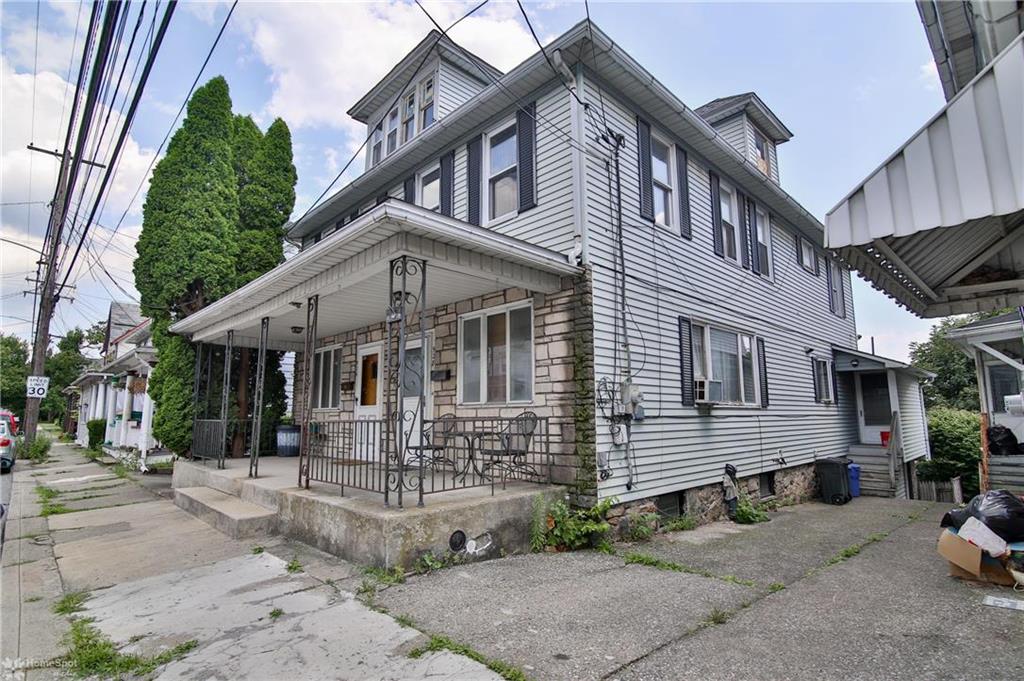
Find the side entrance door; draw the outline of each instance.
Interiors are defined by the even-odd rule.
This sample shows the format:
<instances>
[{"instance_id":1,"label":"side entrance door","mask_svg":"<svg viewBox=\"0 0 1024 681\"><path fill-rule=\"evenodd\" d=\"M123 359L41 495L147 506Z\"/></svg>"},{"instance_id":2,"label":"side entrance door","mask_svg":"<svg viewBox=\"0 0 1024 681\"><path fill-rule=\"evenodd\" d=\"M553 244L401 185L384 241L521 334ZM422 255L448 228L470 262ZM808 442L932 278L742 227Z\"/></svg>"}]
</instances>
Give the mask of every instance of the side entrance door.
<instances>
[{"instance_id":1,"label":"side entrance door","mask_svg":"<svg viewBox=\"0 0 1024 681\"><path fill-rule=\"evenodd\" d=\"M888 378L886 372L858 372L856 381L859 419L860 438L862 444L878 446L882 446L882 431L888 432L891 426L892 412Z\"/></svg>"},{"instance_id":2,"label":"side entrance door","mask_svg":"<svg viewBox=\"0 0 1024 681\"><path fill-rule=\"evenodd\" d=\"M356 401L354 410L356 421L374 420L374 423L356 424L353 439L353 457L359 460L378 460L381 436L383 435L379 421L382 415L381 344L376 343L357 347L355 397Z\"/></svg>"}]
</instances>

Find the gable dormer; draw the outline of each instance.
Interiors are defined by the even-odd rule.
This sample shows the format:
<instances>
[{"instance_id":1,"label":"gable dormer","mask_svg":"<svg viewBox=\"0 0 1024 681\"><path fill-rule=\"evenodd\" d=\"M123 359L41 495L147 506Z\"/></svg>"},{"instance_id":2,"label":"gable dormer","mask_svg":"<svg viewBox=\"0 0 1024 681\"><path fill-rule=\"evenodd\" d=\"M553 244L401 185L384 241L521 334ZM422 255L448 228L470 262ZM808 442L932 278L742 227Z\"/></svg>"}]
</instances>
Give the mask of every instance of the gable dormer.
<instances>
[{"instance_id":1,"label":"gable dormer","mask_svg":"<svg viewBox=\"0 0 1024 681\"><path fill-rule=\"evenodd\" d=\"M776 184L780 184L776 146L790 140L794 136L754 92L741 94L716 99L696 109L696 113L706 121L732 146L750 162L755 165Z\"/></svg>"},{"instance_id":2,"label":"gable dormer","mask_svg":"<svg viewBox=\"0 0 1024 681\"><path fill-rule=\"evenodd\" d=\"M501 76L502 72L470 53L462 50L446 37L433 30L346 113L366 125L368 138L365 169L369 170L460 106Z\"/></svg>"}]
</instances>

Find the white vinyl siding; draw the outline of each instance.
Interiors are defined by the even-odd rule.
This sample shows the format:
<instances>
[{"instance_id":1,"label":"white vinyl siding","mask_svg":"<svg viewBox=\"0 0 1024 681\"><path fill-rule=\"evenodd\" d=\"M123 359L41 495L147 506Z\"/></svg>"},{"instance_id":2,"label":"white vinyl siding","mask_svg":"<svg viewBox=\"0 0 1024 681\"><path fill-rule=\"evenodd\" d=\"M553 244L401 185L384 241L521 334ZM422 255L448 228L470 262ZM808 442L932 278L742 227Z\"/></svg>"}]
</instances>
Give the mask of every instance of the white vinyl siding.
<instances>
[{"instance_id":1,"label":"white vinyl siding","mask_svg":"<svg viewBox=\"0 0 1024 681\"><path fill-rule=\"evenodd\" d=\"M436 114L438 119L449 114L492 83L484 74L474 69L472 73L468 73L460 67L444 59L440 59L438 67L438 79L436 89L437 110Z\"/></svg>"},{"instance_id":2,"label":"white vinyl siding","mask_svg":"<svg viewBox=\"0 0 1024 681\"><path fill-rule=\"evenodd\" d=\"M741 113L732 117L716 123L714 127L717 133L724 138L727 143L739 152L742 156L747 156L747 145L748 141L746 123L746 115Z\"/></svg>"},{"instance_id":3,"label":"white vinyl siding","mask_svg":"<svg viewBox=\"0 0 1024 681\"><path fill-rule=\"evenodd\" d=\"M896 372L896 379L904 462L928 456L929 452L926 436L926 419L921 388L918 380L912 376L902 372Z\"/></svg>"},{"instance_id":4,"label":"white vinyl siding","mask_svg":"<svg viewBox=\"0 0 1024 681\"><path fill-rule=\"evenodd\" d=\"M625 243L631 360L635 383L643 393L646 421L633 423L631 437L635 484L627 490L626 466L615 466L611 478L598 484L599 498L617 497L623 502L720 481L724 463L734 463L742 476L779 469L775 460L781 452L787 467L808 464L817 457L842 455L859 440L853 383L840 377L837 405L816 404L808 347L819 355L831 355L832 346L856 348L856 331L852 309L845 320L829 313L825 276L809 277L798 265L795 234L783 222L770 221L771 277L757 276L713 255L708 167L698 154L690 153L688 167L692 239L688 240L644 223L639 213L639 184L635 120L640 112L623 104L610 90L602 93L610 126L627 140L621 154L624 224L642 226L626 231ZM769 403L766 409L716 404L708 417L682 403L678 319L680 315L750 332L764 339ZM603 161L589 153L584 157L586 172L586 214L594 290L594 379L622 380L614 371L616 309L614 277L617 250L609 229L616 215L609 200L608 177ZM614 461L622 461L622 447L613 447L607 424L597 408L597 447ZM585 79L582 96L588 101L600 101L592 82ZM589 134L584 143L597 155L604 150ZM849 272L844 271L842 283L849 301ZM545 192L545 177L539 177L539 190Z\"/></svg>"}]
</instances>

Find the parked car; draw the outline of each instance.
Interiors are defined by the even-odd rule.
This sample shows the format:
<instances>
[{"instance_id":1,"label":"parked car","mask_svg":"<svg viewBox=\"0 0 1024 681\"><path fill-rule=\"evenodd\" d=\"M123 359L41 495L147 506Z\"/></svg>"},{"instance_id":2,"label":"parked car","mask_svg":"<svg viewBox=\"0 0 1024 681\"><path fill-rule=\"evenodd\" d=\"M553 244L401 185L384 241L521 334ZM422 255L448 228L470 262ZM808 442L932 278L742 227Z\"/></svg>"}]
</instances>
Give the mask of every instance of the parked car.
<instances>
[{"instance_id":1,"label":"parked car","mask_svg":"<svg viewBox=\"0 0 1024 681\"><path fill-rule=\"evenodd\" d=\"M6 420L8 423L10 432L12 436L17 436L18 432L19 420L15 413L7 409L0 408L0 420Z\"/></svg>"},{"instance_id":2,"label":"parked car","mask_svg":"<svg viewBox=\"0 0 1024 681\"><path fill-rule=\"evenodd\" d=\"M0 474L9 473L14 466L15 454L15 438L12 434L6 419L0 419Z\"/></svg>"}]
</instances>

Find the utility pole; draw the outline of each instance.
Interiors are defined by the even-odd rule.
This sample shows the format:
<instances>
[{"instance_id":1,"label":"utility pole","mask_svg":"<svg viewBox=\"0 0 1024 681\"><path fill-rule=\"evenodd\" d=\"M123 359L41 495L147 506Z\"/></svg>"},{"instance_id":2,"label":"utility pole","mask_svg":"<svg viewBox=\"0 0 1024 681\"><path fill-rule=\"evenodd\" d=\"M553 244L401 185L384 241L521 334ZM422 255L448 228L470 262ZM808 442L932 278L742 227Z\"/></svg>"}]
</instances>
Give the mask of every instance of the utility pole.
<instances>
[{"instance_id":1,"label":"utility pole","mask_svg":"<svg viewBox=\"0 0 1024 681\"><path fill-rule=\"evenodd\" d=\"M65 216L63 208L68 186L68 176L70 156L66 149L62 155L58 176L57 185L47 233L52 235L49 245L49 251L46 255L45 274L39 288L39 311L34 340L30 376L43 376L45 367L45 361L50 339L50 324L56 302L56 293L54 283L57 273L57 265ZM26 444L30 444L35 439L38 423L40 403L40 398L28 396L26 400L24 429Z\"/></svg>"}]
</instances>

